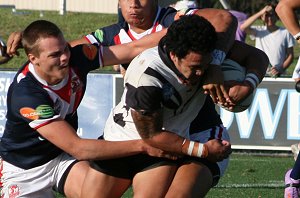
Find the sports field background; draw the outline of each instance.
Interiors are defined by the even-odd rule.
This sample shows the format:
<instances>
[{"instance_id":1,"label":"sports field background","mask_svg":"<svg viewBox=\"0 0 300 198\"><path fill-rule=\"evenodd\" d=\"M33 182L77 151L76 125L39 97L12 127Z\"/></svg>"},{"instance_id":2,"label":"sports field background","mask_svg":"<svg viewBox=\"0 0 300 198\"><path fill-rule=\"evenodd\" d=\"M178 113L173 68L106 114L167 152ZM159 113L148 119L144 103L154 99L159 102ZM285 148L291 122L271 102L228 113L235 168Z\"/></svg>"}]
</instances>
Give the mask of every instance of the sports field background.
<instances>
[{"instance_id":1,"label":"sports field background","mask_svg":"<svg viewBox=\"0 0 300 198\"><path fill-rule=\"evenodd\" d=\"M220 181L219 185L211 190L207 196L209 198L268 198L279 198L283 197L284 183L284 174L293 164L293 158L290 152L281 153L271 152L263 152L235 151L231 157L229 167L225 175ZM19 10L15 13L12 13L11 9L5 8L0 8L0 36L6 40L11 32L21 30L34 20L41 19L49 20L56 23L63 31L67 40L71 40L79 37L96 29L116 22L118 16L111 14L68 13L64 16L58 15L58 12L43 12L43 17L40 17L40 12L34 11ZM16 69L22 65L26 59L23 51L20 49L20 56L14 58L9 62L0 66L0 70L12 69ZM295 58L293 64L288 70L288 74L291 74L296 63L299 53L299 48L298 44L295 48ZM128 198L132 198L132 191L130 188L123 197ZM106 71L111 72L111 67L107 67ZM63 196L57 194L57 198L62 198ZM247 40L248 44L253 44L253 42Z\"/></svg>"}]
</instances>

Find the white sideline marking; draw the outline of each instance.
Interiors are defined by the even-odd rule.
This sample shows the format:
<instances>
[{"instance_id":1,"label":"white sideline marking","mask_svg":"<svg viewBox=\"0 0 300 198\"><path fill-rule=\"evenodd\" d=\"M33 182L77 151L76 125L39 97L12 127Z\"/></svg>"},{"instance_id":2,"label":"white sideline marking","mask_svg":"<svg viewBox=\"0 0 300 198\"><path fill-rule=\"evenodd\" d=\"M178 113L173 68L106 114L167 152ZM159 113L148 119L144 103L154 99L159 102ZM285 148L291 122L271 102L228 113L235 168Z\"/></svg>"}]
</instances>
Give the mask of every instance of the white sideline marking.
<instances>
[{"instance_id":1,"label":"white sideline marking","mask_svg":"<svg viewBox=\"0 0 300 198\"><path fill-rule=\"evenodd\" d=\"M284 188L284 182L282 181L274 181L277 183L258 184L230 184L218 185L214 188Z\"/></svg>"}]
</instances>

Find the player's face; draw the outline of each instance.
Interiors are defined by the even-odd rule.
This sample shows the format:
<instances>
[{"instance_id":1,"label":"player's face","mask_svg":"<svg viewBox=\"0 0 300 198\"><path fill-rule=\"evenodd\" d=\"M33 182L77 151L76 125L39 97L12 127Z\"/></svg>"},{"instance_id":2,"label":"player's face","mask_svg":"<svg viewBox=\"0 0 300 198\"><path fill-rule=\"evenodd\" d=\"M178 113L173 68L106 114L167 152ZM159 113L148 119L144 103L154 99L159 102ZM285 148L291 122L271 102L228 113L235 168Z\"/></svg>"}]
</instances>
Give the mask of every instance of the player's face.
<instances>
[{"instance_id":1,"label":"player's face","mask_svg":"<svg viewBox=\"0 0 300 198\"><path fill-rule=\"evenodd\" d=\"M67 76L69 69L69 63L70 53L68 45L63 36L57 37L59 38L52 37L40 39L38 44L39 48L39 56L35 56L29 53L29 60L33 63L35 70L40 77L46 81L49 85L54 85L58 83L63 80L63 78Z\"/></svg>"},{"instance_id":2,"label":"player's face","mask_svg":"<svg viewBox=\"0 0 300 198\"><path fill-rule=\"evenodd\" d=\"M172 55L172 51L170 54L172 60L179 71L186 79L184 82L188 85L194 85L200 82L204 73L212 59L211 54L201 54L193 52L188 53L184 58L180 59L173 54Z\"/></svg>"},{"instance_id":3,"label":"player's face","mask_svg":"<svg viewBox=\"0 0 300 198\"><path fill-rule=\"evenodd\" d=\"M119 0L119 5L121 9L123 17L124 17L125 21L131 25L131 26L146 30L150 28L153 24L154 18L155 20L157 5L157 0Z\"/></svg>"}]
</instances>

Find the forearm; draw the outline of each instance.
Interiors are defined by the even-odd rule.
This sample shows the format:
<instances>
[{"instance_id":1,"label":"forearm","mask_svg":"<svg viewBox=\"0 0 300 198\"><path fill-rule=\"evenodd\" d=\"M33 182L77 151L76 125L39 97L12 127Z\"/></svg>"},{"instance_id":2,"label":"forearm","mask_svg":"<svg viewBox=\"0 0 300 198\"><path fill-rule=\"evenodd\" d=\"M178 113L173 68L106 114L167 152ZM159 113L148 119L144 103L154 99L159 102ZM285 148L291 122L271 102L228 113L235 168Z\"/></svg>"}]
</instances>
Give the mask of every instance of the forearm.
<instances>
[{"instance_id":1,"label":"forearm","mask_svg":"<svg viewBox=\"0 0 300 198\"><path fill-rule=\"evenodd\" d=\"M294 56L293 53L289 53L287 57L283 63L282 67L283 71L280 72L282 73L283 72L292 64Z\"/></svg>"},{"instance_id":2,"label":"forearm","mask_svg":"<svg viewBox=\"0 0 300 198\"><path fill-rule=\"evenodd\" d=\"M117 45L103 48L103 58L104 64L105 66L110 65L118 64L127 63L131 62L132 59L146 49L157 46L159 41L166 33L167 29L163 29L162 31L147 35L140 39L126 44Z\"/></svg>"},{"instance_id":3,"label":"forearm","mask_svg":"<svg viewBox=\"0 0 300 198\"><path fill-rule=\"evenodd\" d=\"M284 25L293 36L299 32L300 32L300 28L299 23L297 19L297 17L295 13L296 9L300 7L300 1L296 0L281 0L276 7L276 12Z\"/></svg>"},{"instance_id":4,"label":"forearm","mask_svg":"<svg viewBox=\"0 0 300 198\"><path fill-rule=\"evenodd\" d=\"M260 18L263 13L261 12L263 11L260 11L255 14L251 16L246 20L243 23L240 27L241 30L246 32L247 33L252 33L251 30L251 26L256 20Z\"/></svg>"},{"instance_id":5,"label":"forearm","mask_svg":"<svg viewBox=\"0 0 300 198\"><path fill-rule=\"evenodd\" d=\"M228 58L233 60L237 62L241 65L245 67L246 67L247 73L254 73L258 78L259 82L261 82L265 75L267 68L269 64L269 60L266 54L262 51L258 49L253 46L248 45L248 44L237 41L236 40L232 48L228 54Z\"/></svg>"},{"instance_id":6,"label":"forearm","mask_svg":"<svg viewBox=\"0 0 300 198\"><path fill-rule=\"evenodd\" d=\"M86 40L83 36L82 38L70 41L69 43L71 47L73 47L77 45L84 44L89 44L88 40Z\"/></svg>"},{"instance_id":7,"label":"forearm","mask_svg":"<svg viewBox=\"0 0 300 198\"><path fill-rule=\"evenodd\" d=\"M70 154L79 160L101 160L117 158L133 155L146 152L142 142L142 140L120 141L114 141L116 142L102 140L82 139L81 138L77 145L74 145L74 149L70 150Z\"/></svg>"}]
</instances>

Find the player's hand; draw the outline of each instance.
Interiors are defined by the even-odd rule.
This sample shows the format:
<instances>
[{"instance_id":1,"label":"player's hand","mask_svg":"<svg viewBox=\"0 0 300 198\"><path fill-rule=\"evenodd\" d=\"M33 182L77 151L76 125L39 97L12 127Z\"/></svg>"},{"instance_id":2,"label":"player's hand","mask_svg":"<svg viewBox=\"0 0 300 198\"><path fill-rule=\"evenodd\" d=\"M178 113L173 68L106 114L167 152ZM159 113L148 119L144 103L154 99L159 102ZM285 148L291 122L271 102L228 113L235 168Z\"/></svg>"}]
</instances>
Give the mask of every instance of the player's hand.
<instances>
[{"instance_id":1,"label":"player's hand","mask_svg":"<svg viewBox=\"0 0 300 198\"><path fill-rule=\"evenodd\" d=\"M282 70L283 71L278 70L275 66L273 66L268 70L270 71L268 71L271 76L275 78L280 76L280 74L284 71Z\"/></svg>"},{"instance_id":2,"label":"player's hand","mask_svg":"<svg viewBox=\"0 0 300 198\"><path fill-rule=\"evenodd\" d=\"M207 159L212 162L216 162L221 161L229 157L229 156L232 152L231 148L231 144L228 141L224 140L216 139L212 139L205 143L208 149L208 154Z\"/></svg>"},{"instance_id":3,"label":"player's hand","mask_svg":"<svg viewBox=\"0 0 300 198\"><path fill-rule=\"evenodd\" d=\"M19 54L17 50L22 47L21 41L22 39L22 32L15 32L11 33L7 41L7 54L10 56L18 55L16 56L20 55Z\"/></svg>"},{"instance_id":4,"label":"player's hand","mask_svg":"<svg viewBox=\"0 0 300 198\"><path fill-rule=\"evenodd\" d=\"M232 103L230 104L235 104L241 101L251 94L253 92L253 88L245 81L244 82L232 81L226 81L225 84L225 86L228 91L228 93Z\"/></svg>"},{"instance_id":5,"label":"player's hand","mask_svg":"<svg viewBox=\"0 0 300 198\"><path fill-rule=\"evenodd\" d=\"M204 76L203 85L204 93L210 95L210 96L214 102L214 103L218 103L224 105L222 106L227 106L227 103L230 102L230 98L225 88L224 83L223 77L223 73L220 67L221 66L213 65L209 65L208 69L206 71Z\"/></svg>"},{"instance_id":6,"label":"player's hand","mask_svg":"<svg viewBox=\"0 0 300 198\"><path fill-rule=\"evenodd\" d=\"M167 158L173 160L179 159L177 158L180 157L178 154L170 153L171 152L166 152L160 149L153 147L148 144L144 142L143 143L143 149L141 149L145 152L143 153L150 155L148 156L158 157L162 157Z\"/></svg>"}]
</instances>

